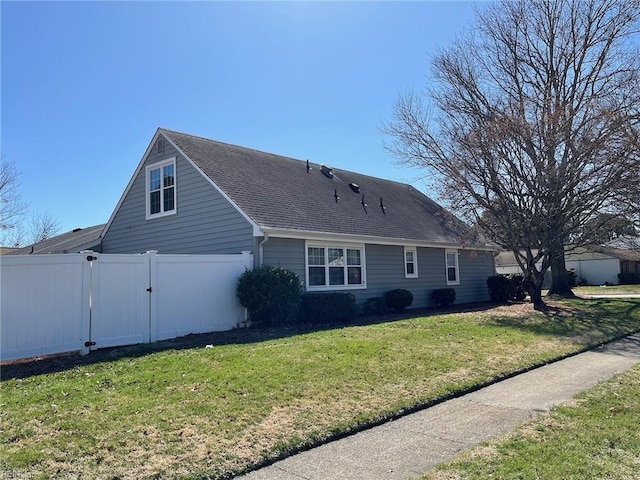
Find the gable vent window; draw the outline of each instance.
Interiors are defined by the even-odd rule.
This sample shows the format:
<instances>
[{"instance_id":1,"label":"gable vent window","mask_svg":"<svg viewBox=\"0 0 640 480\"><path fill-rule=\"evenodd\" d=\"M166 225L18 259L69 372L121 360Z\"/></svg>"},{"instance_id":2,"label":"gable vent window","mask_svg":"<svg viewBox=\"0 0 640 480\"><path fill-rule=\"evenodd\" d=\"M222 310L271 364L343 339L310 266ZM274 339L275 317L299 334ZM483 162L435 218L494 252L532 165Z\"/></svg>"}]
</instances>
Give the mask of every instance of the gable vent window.
<instances>
[{"instance_id":1,"label":"gable vent window","mask_svg":"<svg viewBox=\"0 0 640 480\"><path fill-rule=\"evenodd\" d=\"M163 138L159 138L157 142L157 153L162 154L164 154L165 150L165 139Z\"/></svg>"},{"instance_id":2,"label":"gable vent window","mask_svg":"<svg viewBox=\"0 0 640 480\"><path fill-rule=\"evenodd\" d=\"M174 157L167 160L150 165L146 167L146 219L153 218L167 215L176 214L176 159Z\"/></svg>"}]
</instances>

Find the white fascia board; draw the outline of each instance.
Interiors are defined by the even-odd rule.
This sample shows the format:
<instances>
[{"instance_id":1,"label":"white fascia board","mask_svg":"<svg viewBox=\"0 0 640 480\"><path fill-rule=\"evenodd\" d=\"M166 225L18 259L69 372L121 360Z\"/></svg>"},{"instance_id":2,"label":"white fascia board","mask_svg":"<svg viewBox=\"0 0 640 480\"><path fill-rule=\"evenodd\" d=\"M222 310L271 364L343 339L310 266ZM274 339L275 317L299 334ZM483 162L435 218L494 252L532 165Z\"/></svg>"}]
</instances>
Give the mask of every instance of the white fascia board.
<instances>
[{"instance_id":1,"label":"white fascia board","mask_svg":"<svg viewBox=\"0 0 640 480\"><path fill-rule=\"evenodd\" d=\"M211 178L210 179L198 165L190 159L188 155L184 152L167 136L163 134L163 136L187 161L191 166L217 190L220 195L234 207L237 211L252 227L254 237L262 236L263 234L262 230L259 225L244 212Z\"/></svg>"},{"instance_id":2,"label":"white fascia board","mask_svg":"<svg viewBox=\"0 0 640 480\"><path fill-rule=\"evenodd\" d=\"M290 238L308 240L312 241L341 242L401 246L411 246L428 248L432 248L468 250L479 250L494 251L491 247L487 246L479 247L467 247L460 244L429 242L411 239L380 237L359 235L339 234L334 234L326 232L309 231L276 229L263 227L262 231L268 233L269 237L276 238Z\"/></svg>"}]
</instances>

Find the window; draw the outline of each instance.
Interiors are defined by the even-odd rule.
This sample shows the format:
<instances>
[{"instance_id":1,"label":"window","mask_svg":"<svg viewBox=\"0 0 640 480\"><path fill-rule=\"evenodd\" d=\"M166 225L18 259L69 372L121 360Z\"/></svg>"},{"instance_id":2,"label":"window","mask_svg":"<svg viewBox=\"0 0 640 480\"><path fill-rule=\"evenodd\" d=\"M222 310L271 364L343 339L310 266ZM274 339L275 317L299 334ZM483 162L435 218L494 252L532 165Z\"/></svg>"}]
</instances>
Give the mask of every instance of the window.
<instances>
[{"instance_id":1,"label":"window","mask_svg":"<svg viewBox=\"0 0 640 480\"><path fill-rule=\"evenodd\" d=\"M176 168L175 157L149 166L146 169L147 209L146 214L147 218L162 216L176 213Z\"/></svg>"},{"instance_id":2,"label":"window","mask_svg":"<svg viewBox=\"0 0 640 480\"><path fill-rule=\"evenodd\" d=\"M460 283L459 278L458 255L457 250L446 250L445 253L446 267L446 271L447 285L457 285Z\"/></svg>"},{"instance_id":3,"label":"window","mask_svg":"<svg viewBox=\"0 0 640 480\"><path fill-rule=\"evenodd\" d=\"M417 248L413 247L404 247L404 256L405 274L405 278L418 278L417 261Z\"/></svg>"},{"instance_id":4,"label":"window","mask_svg":"<svg viewBox=\"0 0 640 480\"><path fill-rule=\"evenodd\" d=\"M360 245L355 246L341 245L313 245L307 244L306 252L307 272L307 289L312 290L328 290L358 288L366 288L364 270L364 246Z\"/></svg>"}]
</instances>

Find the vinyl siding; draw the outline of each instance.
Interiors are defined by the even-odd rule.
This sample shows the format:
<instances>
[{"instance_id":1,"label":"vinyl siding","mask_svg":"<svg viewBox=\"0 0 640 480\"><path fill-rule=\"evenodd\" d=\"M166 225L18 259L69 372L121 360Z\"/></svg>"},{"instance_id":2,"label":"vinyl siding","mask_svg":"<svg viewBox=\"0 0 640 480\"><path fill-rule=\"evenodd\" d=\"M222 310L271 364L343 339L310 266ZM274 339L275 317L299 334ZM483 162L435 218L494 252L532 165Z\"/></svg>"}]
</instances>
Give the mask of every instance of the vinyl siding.
<instances>
[{"instance_id":1,"label":"vinyl siding","mask_svg":"<svg viewBox=\"0 0 640 480\"><path fill-rule=\"evenodd\" d=\"M202 175L167 142L164 153L160 154L153 148L117 212L102 242L103 253L137 253L156 249L161 253L202 254L229 254L253 250L254 242L251 225ZM176 214L147 220L146 215L146 173L145 166L176 156Z\"/></svg>"},{"instance_id":2,"label":"vinyl siding","mask_svg":"<svg viewBox=\"0 0 640 480\"><path fill-rule=\"evenodd\" d=\"M369 244L365 244L367 289L341 290L353 293L358 304L362 304L369 298L382 296L390 289L403 288L411 291L414 296L412 307L418 308L432 306L431 293L436 288L448 288L445 273L445 250L436 248L417 248L418 278L405 278L404 267L404 247ZM489 300L486 284L486 278L494 273L493 253L489 252L459 250L459 265L460 285L450 286L456 290L456 304ZM286 268L295 272L304 282L305 276L305 240L272 238L264 246L264 264Z\"/></svg>"}]
</instances>

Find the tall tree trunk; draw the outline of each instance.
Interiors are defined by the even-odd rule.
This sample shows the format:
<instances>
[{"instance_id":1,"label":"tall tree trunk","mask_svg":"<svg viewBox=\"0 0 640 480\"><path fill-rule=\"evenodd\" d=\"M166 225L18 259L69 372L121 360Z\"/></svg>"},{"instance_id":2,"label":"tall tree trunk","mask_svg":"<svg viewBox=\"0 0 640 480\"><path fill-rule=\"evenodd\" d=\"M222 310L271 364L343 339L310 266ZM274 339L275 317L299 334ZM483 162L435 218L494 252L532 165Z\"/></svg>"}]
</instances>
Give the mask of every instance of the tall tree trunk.
<instances>
[{"instance_id":1,"label":"tall tree trunk","mask_svg":"<svg viewBox=\"0 0 640 480\"><path fill-rule=\"evenodd\" d=\"M567 272L564 251L564 244L560 239L559 241L555 241L551 247L552 251L550 258L550 265L552 277L552 283L549 291L549 295L557 295L566 297L570 297L574 296L569 283L569 279Z\"/></svg>"},{"instance_id":2,"label":"tall tree trunk","mask_svg":"<svg viewBox=\"0 0 640 480\"><path fill-rule=\"evenodd\" d=\"M544 278L544 273L538 272L535 266L530 266L530 270L525 273L524 285L525 289L529 295L535 310L544 310L546 306L542 298L542 285Z\"/></svg>"}]
</instances>

